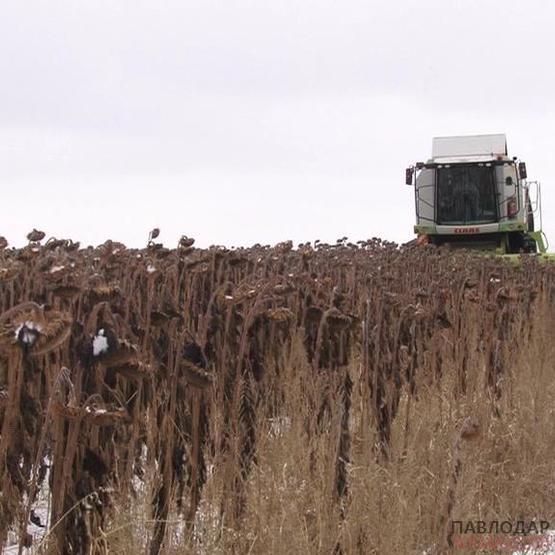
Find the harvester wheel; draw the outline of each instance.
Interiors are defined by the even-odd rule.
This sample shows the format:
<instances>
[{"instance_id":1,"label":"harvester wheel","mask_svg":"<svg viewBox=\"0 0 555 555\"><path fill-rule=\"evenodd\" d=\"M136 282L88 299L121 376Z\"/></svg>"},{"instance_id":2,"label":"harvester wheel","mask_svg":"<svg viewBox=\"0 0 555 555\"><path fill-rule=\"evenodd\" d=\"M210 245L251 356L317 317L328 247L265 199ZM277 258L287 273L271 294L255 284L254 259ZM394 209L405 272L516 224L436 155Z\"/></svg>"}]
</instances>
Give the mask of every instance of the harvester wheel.
<instances>
[{"instance_id":1,"label":"harvester wheel","mask_svg":"<svg viewBox=\"0 0 555 555\"><path fill-rule=\"evenodd\" d=\"M523 232L519 232L510 234L508 244L509 248L508 252L512 254L527 253L537 253L537 245L535 240L531 236Z\"/></svg>"},{"instance_id":2,"label":"harvester wheel","mask_svg":"<svg viewBox=\"0 0 555 555\"><path fill-rule=\"evenodd\" d=\"M527 235L525 235L523 239L523 251L526 253L536 253L537 251L537 244L535 240L531 237Z\"/></svg>"}]
</instances>

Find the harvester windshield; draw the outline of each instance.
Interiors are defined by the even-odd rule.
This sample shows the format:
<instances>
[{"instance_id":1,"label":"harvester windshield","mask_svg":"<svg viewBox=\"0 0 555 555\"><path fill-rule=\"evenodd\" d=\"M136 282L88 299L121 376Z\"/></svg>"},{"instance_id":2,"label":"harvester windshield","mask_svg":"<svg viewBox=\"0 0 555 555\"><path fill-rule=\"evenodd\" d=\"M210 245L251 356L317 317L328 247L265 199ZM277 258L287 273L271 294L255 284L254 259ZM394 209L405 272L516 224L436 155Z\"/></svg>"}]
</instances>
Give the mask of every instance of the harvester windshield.
<instances>
[{"instance_id":1,"label":"harvester windshield","mask_svg":"<svg viewBox=\"0 0 555 555\"><path fill-rule=\"evenodd\" d=\"M464 164L437 168L437 223L446 225L453 224L475 224L492 223L498 221L498 210L494 170L493 166L479 165L469 165Z\"/></svg>"}]
</instances>

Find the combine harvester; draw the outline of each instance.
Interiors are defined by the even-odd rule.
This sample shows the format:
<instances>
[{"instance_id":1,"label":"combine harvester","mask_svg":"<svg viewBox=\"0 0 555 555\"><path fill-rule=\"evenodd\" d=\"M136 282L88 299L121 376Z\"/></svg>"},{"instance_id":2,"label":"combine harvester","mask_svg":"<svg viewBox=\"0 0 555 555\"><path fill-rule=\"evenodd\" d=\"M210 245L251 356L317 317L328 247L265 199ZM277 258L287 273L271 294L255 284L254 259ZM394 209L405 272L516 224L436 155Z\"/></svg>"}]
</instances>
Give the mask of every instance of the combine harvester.
<instances>
[{"instance_id":1,"label":"combine harvester","mask_svg":"<svg viewBox=\"0 0 555 555\"><path fill-rule=\"evenodd\" d=\"M508 156L506 138L504 134L443 137L433 138L432 158L426 162L419 162L406 169L406 184L415 186L416 225L414 229L419 244L449 245L454 248L465 248L491 252L497 254L517 256L524 253L536 253L543 258L554 259L555 255L547 255L547 241L541 229L541 189L538 181L527 181L526 163Z\"/></svg>"}]
</instances>

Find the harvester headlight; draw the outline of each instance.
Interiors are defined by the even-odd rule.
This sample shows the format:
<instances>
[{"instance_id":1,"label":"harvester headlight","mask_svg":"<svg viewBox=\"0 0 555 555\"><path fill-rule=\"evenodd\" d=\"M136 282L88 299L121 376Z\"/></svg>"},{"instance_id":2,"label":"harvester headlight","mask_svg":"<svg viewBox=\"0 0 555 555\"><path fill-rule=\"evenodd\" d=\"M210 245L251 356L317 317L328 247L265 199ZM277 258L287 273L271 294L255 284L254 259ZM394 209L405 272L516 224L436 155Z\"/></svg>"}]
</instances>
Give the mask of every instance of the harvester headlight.
<instances>
[{"instance_id":1,"label":"harvester headlight","mask_svg":"<svg viewBox=\"0 0 555 555\"><path fill-rule=\"evenodd\" d=\"M515 197L514 196L509 198L507 205L507 214L508 218L512 219L515 218L518 212L518 207L517 202Z\"/></svg>"}]
</instances>

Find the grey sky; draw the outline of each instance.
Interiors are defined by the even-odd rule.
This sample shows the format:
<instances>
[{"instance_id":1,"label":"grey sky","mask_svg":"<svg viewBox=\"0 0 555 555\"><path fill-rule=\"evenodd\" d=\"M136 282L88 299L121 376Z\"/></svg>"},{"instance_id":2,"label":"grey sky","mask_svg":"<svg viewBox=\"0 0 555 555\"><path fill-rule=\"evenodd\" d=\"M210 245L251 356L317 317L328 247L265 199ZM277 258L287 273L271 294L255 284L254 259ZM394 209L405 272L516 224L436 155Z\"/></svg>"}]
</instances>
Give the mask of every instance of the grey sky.
<instances>
[{"instance_id":1,"label":"grey sky","mask_svg":"<svg viewBox=\"0 0 555 555\"><path fill-rule=\"evenodd\" d=\"M160 226L161 240L172 245L182 233L196 237L199 245L271 243L290 238L297 242L314 239L331 240L346 235L355 240L375 236L400 241L411 239L414 216L412 189L403 186L405 165L429 157L433 135L507 132L510 152L527 161L530 176L543 182L544 229L555 246L555 108L555 74L553 70L555 6L550 0L365 2L344 0L214 1L0 0L0 182L2 189L0 232L14 244L23 244L25 234L34 226L53 234L97 244L110 237L137 247L145 243L149 228Z\"/></svg>"}]
</instances>

